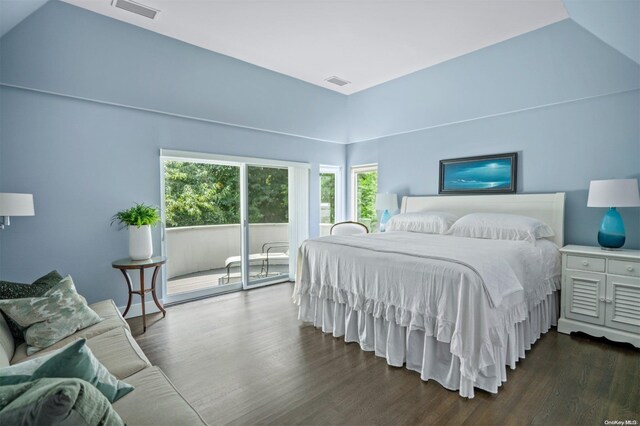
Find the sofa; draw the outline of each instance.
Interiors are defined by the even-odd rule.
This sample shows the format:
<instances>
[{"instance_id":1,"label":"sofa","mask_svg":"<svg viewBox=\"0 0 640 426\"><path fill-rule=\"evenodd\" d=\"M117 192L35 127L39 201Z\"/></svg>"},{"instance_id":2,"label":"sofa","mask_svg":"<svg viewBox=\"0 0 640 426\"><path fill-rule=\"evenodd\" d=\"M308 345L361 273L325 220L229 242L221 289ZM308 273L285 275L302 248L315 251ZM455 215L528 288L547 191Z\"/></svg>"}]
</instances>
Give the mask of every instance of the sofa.
<instances>
[{"instance_id":1,"label":"sofa","mask_svg":"<svg viewBox=\"0 0 640 426\"><path fill-rule=\"evenodd\" d=\"M117 378L133 386L134 390L114 403L113 407L127 425L206 425L206 423L158 367L151 364L131 334L129 327L112 300L95 303L89 306L104 320L96 324L81 330L49 347L30 356L27 355L27 345L23 342L19 344L15 341L5 320L0 313L0 368L11 365L46 354L50 351L60 348L77 339L83 338L87 339L87 345L99 361Z\"/></svg>"}]
</instances>

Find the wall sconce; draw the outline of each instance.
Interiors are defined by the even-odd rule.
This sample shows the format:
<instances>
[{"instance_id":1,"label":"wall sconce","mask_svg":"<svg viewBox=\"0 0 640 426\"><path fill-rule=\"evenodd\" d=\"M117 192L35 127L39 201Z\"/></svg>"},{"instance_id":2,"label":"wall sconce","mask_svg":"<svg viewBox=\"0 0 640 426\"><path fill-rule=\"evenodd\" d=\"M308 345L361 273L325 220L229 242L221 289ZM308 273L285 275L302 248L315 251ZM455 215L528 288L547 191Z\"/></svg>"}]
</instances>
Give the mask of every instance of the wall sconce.
<instances>
[{"instance_id":1,"label":"wall sconce","mask_svg":"<svg viewBox=\"0 0 640 426\"><path fill-rule=\"evenodd\" d=\"M2 217L2 223L0 223L0 229L4 229L5 227L10 225L10 216L35 216L34 210L33 195L31 194L9 193L0 193L0 217Z\"/></svg>"}]
</instances>

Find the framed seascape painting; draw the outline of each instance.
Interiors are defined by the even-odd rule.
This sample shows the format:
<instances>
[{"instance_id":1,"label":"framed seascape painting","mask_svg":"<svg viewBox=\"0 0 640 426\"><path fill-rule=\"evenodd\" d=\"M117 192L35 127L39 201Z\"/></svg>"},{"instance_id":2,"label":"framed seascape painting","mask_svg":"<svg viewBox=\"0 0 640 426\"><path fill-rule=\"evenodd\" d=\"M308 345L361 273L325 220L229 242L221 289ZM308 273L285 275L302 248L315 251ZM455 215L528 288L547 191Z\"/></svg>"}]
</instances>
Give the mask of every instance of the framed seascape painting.
<instances>
[{"instance_id":1,"label":"framed seascape painting","mask_svg":"<svg viewBox=\"0 0 640 426\"><path fill-rule=\"evenodd\" d=\"M511 153L440 160L439 194L479 194L516 193L517 184L517 153Z\"/></svg>"}]
</instances>

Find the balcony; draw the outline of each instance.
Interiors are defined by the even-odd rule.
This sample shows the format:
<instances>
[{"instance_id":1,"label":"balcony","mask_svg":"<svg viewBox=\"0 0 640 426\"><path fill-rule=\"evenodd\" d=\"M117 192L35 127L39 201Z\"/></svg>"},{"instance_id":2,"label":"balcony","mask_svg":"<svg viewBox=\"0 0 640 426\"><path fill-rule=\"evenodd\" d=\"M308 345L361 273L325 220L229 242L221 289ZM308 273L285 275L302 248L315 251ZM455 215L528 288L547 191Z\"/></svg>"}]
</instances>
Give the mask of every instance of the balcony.
<instances>
[{"instance_id":1,"label":"balcony","mask_svg":"<svg viewBox=\"0 0 640 426\"><path fill-rule=\"evenodd\" d=\"M166 228L166 246L168 261L166 266L167 280L167 291L169 295L198 290L240 281L240 262L234 263L228 270L225 264L226 259L241 254L241 224L232 224L228 225L218 225ZM249 253L261 253L264 243L288 241L288 223L268 223L266 224L253 224L249 226L249 234L250 238ZM289 266L288 261L281 259L270 262L267 271L263 261L252 261L250 267L250 278L262 278L266 276L289 275ZM321 235L328 235L331 224L321 224ZM284 249L274 247L273 251L282 252Z\"/></svg>"}]
</instances>

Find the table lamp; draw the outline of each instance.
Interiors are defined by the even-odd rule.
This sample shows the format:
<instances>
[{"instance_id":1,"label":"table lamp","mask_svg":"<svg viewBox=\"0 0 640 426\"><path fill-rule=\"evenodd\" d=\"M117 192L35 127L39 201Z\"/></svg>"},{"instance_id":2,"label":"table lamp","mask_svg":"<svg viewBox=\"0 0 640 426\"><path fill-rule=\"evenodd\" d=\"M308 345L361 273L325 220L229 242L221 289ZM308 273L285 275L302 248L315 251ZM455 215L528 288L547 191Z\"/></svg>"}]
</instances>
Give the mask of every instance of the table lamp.
<instances>
[{"instance_id":1,"label":"table lamp","mask_svg":"<svg viewBox=\"0 0 640 426\"><path fill-rule=\"evenodd\" d=\"M0 193L0 217L2 217L2 223L0 223L0 229L4 229L5 227L10 225L10 216L34 216L33 194L7 193Z\"/></svg>"},{"instance_id":2,"label":"table lamp","mask_svg":"<svg viewBox=\"0 0 640 426\"><path fill-rule=\"evenodd\" d=\"M590 182L587 207L605 207L610 208L605 214L600 225L598 233L598 242L603 249L615 250L623 246L625 242L625 233L624 224L621 216L616 209L618 207L640 207L640 198L637 179L613 179L609 180L595 180Z\"/></svg>"},{"instance_id":3,"label":"table lamp","mask_svg":"<svg viewBox=\"0 0 640 426\"><path fill-rule=\"evenodd\" d=\"M383 210L383 213L380 219L380 232L385 232L385 226L388 221L391 217L390 211L394 211L398 209L397 194L393 193L377 193L376 196L376 210Z\"/></svg>"}]
</instances>

